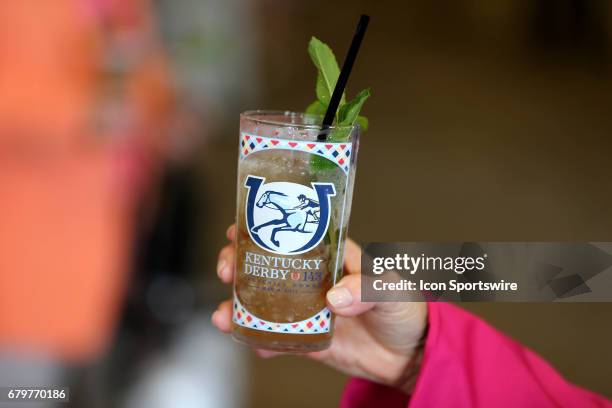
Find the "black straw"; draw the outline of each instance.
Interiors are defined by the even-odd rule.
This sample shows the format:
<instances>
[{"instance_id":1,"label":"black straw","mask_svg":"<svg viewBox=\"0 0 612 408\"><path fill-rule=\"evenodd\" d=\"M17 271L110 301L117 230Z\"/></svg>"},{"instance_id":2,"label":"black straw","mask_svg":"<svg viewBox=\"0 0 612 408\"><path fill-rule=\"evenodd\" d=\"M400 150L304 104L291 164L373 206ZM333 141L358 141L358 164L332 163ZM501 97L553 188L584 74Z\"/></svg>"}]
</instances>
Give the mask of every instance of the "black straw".
<instances>
[{"instance_id":1,"label":"black straw","mask_svg":"<svg viewBox=\"0 0 612 408\"><path fill-rule=\"evenodd\" d=\"M321 131L318 136L318 141L325 141L328 135L326 131L332 124L350 74L368 25L370 17L366 15L361 15L353 38L348 52L346 56L329 104L321 126Z\"/></svg>"}]
</instances>

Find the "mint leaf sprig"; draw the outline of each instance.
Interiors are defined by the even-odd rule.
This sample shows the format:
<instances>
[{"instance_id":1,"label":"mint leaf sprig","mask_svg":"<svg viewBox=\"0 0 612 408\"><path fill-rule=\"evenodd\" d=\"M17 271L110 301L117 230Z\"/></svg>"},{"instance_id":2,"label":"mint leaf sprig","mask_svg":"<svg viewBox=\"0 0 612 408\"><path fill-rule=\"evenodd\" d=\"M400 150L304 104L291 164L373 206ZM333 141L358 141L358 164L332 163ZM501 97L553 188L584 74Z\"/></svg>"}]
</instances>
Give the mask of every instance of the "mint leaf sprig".
<instances>
[{"instance_id":1,"label":"mint leaf sprig","mask_svg":"<svg viewBox=\"0 0 612 408\"><path fill-rule=\"evenodd\" d=\"M308 52L317 70L316 91L316 95L317 99L306 108L306 113L324 116L328 106L340 73L340 69L334 54L329 46L315 37L312 37L308 46ZM354 99L348 102L346 100L346 95L343 93L336 115L336 124L339 126L352 126L356 121L364 131L368 129L368 118L359 115L361 109L365 101L370 97L371 93L369 89L365 89L358 93ZM341 132L336 130L329 135L330 141L343 141L347 139L349 135L345 130Z\"/></svg>"}]
</instances>

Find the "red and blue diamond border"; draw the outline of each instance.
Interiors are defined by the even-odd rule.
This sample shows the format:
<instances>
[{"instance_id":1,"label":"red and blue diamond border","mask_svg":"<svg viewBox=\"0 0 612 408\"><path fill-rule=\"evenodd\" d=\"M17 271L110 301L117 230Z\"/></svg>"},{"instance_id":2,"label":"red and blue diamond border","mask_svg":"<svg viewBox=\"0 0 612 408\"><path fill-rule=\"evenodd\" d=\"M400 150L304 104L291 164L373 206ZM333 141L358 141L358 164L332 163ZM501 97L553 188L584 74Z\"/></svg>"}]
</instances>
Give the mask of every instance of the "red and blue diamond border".
<instances>
[{"instance_id":1,"label":"red and blue diamond border","mask_svg":"<svg viewBox=\"0 0 612 408\"><path fill-rule=\"evenodd\" d=\"M242 160L251 154L260 151L275 149L297 150L321 156L331 161L336 164L348 175L350 167L350 157L352 153L352 143L339 143L302 141L271 138L244 133L241 133L240 150L240 159Z\"/></svg>"},{"instance_id":2,"label":"red and blue diamond border","mask_svg":"<svg viewBox=\"0 0 612 408\"><path fill-rule=\"evenodd\" d=\"M234 293L233 310L233 322L244 327L256 330L279 333L292 334L314 334L329 333L331 324L331 311L325 307L317 314L307 319L298 322L282 323L271 322L259 318L249 312L243 307Z\"/></svg>"}]
</instances>

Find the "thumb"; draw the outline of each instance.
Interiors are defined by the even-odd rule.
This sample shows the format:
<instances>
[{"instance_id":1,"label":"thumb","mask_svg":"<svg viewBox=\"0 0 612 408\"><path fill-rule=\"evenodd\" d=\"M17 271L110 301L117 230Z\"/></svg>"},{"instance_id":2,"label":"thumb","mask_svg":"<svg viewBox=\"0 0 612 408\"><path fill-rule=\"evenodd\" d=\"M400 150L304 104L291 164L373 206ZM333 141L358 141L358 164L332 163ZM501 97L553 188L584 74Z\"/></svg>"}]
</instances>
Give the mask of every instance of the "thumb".
<instances>
[{"instance_id":1,"label":"thumb","mask_svg":"<svg viewBox=\"0 0 612 408\"><path fill-rule=\"evenodd\" d=\"M351 274L345 276L334 286L327 293L326 298L328 307L337 315L345 317L353 317L364 313L375 308L382 315L390 315L393 319L406 318L411 318L415 315L425 314L424 309L424 303L412 302L361 302L361 284L362 278L361 274Z\"/></svg>"},{"instance_id":2,"label":"thumb","mask_svg":"<svg viewBox=\"0 0 612 408\"><path fill-rule=\"evenodd\" d=\"M340 316L349 317L359 315L373 308L377 304L374 302L361 302L361 274L352 274L343 277L337 284L328 291L326 297L328 305L333 312Z\"/></svg>"}]
</instances>

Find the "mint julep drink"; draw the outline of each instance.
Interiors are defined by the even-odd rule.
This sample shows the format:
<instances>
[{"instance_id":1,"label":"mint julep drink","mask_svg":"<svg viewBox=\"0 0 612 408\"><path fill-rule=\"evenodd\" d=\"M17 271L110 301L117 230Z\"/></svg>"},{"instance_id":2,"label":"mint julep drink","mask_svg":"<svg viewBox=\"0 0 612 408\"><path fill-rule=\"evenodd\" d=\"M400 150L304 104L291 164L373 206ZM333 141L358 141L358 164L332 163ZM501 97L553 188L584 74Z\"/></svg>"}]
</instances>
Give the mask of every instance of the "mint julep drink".
<instances>
[{"instance_id":1,"label":"mint julep drink","mask_svg":"<svg viewBox=\"0 0 612 408\"><path fill-rule=\"evenodd\" d=\"M233 308L233 338L255 347L281 351L307 352L319 350L329 347L333 329L333 317L325 302L326 293L341 276L344 247L351 206L359 133L358 125L329 127L325 132L341 134L343 141L320 140L320 116L286 112L252 111L241 114L240 129L237 198L237 248Z\"/></svg>"},{"instance_id":2,"label":"mint julep drink","mask_svg":"<svg viewBox=\"0 0 612 408\"><path fill-rule=\"evenodd\" d=\"M325 301L327 291L341 278L345 242L351 206L360 127L367 127L367 119L358 115L370 93L369 89L362 90L350 101L346 100L345 87L370 18L362 14L341 71L331 49L315 37L310 40L308 52L317 70L316 99L303 113L255 111L242 113L240 120L239 161L238 167L236 237L237 245L233 308L233 338L254 347L280 351L307 352L325 349L331 344L334 318Z\"/></svg>"}]
</instances>

